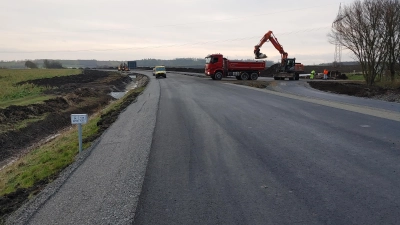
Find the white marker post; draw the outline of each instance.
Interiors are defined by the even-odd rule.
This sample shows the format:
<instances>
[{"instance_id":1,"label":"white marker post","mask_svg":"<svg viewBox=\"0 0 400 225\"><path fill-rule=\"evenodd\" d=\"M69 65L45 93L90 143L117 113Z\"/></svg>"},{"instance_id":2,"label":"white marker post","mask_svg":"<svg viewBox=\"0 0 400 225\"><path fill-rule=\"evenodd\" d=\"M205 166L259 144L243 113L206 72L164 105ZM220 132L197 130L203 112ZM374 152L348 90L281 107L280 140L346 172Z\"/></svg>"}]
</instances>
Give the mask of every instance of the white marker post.
<instances>
[{"instance_id":1,"label":"white marker post","mask_svg":"<svg viewBox=\"0 0 400 225\"><path fill-rule=\"evenodd\" d=\"M71 114L71 123L74 124L78 124L78 129L79 147L79 153L83 152L82 151L82 124L86 124L88 120L88 118L87 114Z\"/></svg>"}]
</instances>

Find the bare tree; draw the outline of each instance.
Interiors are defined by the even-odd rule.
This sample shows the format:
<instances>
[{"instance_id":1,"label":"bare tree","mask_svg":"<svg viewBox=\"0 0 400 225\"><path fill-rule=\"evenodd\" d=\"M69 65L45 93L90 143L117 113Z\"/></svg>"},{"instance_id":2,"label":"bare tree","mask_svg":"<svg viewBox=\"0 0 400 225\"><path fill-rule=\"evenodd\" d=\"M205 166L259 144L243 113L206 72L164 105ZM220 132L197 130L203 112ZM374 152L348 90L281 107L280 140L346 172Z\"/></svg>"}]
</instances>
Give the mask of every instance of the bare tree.
<instances>
[{"instance_id":1,"label":"bare tree","mask_svg":"<svg viewBox=\"0 0 400 225\"><path fill-rule=\"evenodd\" d=\"M33 62L28 60L28 61L25 62L25 66L29 68L34 69L38 68L36 64Z\"/></svg>"},{"instance_id":2,"label":"bare tree","mask_svg":"<svg viewBox=\"0 0 400 225\"><path fill-rule=\"evenodd\" d=\"M396 69L396 65L400 59L400 2L397 0L381 0L385 11L383 24L385 28L384 33L388 37L386 49L388 55L386 67L390 72L390 77L392 82L396 81L395 80Z\"/></svg>"},{"instance_id":3,"label":"bare tree","mask_svg":"<svg viewBox=\"0 0 400 225\"><path fill-rule=\"evenodd\" d=\"M383 26L385 13L382 1L370 0L365 0L363 1L357 0L349 6L344 6L339 14L341 18L336 18L335 22L333 23L332 30L330 34L331 42L339 41L341 45L350 50L355 56L361 64L363 75L367 85L372 85L374 82L377 75L382 74L388 55L386 51L388 38L385 31L385 27Z\"/></svg>"},{"instance_id":4,"label":"bare tree","mask_svg":"<svg viewBox=\"0 0 400 225\"><path fill-rule=\"evenodd\" d=\"M58 61L53 60L49 60L45 59L43 62L43 67L49 69L61 69L63 68L62 64Z\"/></svg>"}]
</instances>

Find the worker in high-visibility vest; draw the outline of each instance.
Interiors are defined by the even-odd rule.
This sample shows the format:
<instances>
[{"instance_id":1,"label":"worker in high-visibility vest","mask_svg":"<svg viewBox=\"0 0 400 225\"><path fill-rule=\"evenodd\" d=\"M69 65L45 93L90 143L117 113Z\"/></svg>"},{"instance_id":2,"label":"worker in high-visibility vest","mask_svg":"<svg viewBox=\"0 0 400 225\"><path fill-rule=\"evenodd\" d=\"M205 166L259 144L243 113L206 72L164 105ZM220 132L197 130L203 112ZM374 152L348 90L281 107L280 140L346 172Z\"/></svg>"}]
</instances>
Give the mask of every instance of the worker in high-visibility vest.
<instances>
[{"instance_id":1,"label":"worker in high-visibility vest","mask_svg":"<svg viewBox=\"0 0 400 225\"><path fill-rule=\"evenodd\" d=\"M310 79L314 79L315 71L316 70L312 70L310 75Z\"/></svg>"},{"instance_id":2,"label":"worker in high-visibility vest","mask_svg":"<svg viewBox=\"0 0 400 225\"><path fill-rule=\"evenodd\" d=\"M328 79L328 74L330 72L326 69L324 69L323 74L324 74L323 78L324 80Z\"/></svg>"}]
</instances>

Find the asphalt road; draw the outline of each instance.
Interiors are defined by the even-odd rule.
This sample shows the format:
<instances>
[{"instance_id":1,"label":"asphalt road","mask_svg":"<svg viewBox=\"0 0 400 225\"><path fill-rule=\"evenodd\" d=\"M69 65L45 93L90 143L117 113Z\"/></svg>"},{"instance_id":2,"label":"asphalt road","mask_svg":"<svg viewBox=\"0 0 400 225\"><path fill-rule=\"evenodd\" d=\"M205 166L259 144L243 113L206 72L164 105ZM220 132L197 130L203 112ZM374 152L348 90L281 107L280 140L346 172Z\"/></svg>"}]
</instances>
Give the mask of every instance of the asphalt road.
<instances>
[{"instance_id":1,"label":"asphalt road","mask_svg":"<svg viewBox=\"0 0 400 225\"><path fill-rule=\"evenodd\" d=\"M160 102L147 170L134 224L398 224L400 217L400 163L400 144L398 136L399 122L327 106L225 84L221 81L170 74L167 79L157 80L161 88Z\"/></svg>"},{"instance_id":2,"label":"asphalt road","mask_svg":"<svg viewBox=\"0 0 400 225\"><path fill-rule=\"evenodd\" d=\"M400 160L399 121L393 113L384 118L386 114L381 111L343 104L332 95L328 104L296 95L244 87L204 78L187 76L175 73L167 73L167 79L155 79L150 72L145 72L152 80L137 102L127 108L101 138L88 157L60 182L60 186L43 191L52 195L41 194L17 214L11 224L132 224L230 224L398 224L400 207Z\"/></svg>"}]
</instances>

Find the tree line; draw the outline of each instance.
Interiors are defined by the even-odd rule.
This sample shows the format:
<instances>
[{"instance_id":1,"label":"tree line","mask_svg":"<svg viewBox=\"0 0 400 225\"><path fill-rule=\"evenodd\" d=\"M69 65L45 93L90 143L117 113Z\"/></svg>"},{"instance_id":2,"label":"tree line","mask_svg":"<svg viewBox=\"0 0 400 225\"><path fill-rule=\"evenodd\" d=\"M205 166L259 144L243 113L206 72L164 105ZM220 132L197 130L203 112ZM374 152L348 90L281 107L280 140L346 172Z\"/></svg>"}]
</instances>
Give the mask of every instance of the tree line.
<instances>
[{"instance_id":1,"label":"tree line","mask_svg":"<svg viewBox=\"0 0 400 225\"><path fill-rule=\"evenodd\" d=\"M43 60L43 68L52 69L62 69L63 67L61 63L59 61L55 60L50 60L47 59ZM25 67L32 69L36 69L38 68L37 64L32 61L28 60L24 63Z\"/></svg>"},{"instance_id":2,"label":"tree line","mask_svg":"<svg viewBox=\"0 0 400 225\"><path fill-rule=\"evenodd\" d=\"M351 51L360 64L362 69L363 75L366 82L369 86L373 85L377 79L382 80L387 73L393 83L399 73L400 55L400 0L356 0L350 5L343 7L340 11L337 17L333 23L331 33L329 34L330 42L335 44L338 43L347 49Z\"/></svg>"},{"instance_id":3,"label":"tree line","mask_svg":"<svg viewBox=\"0 0 400 225\"><path fill-rule=\"evenodd\" d=\"M0 61L0 68L4 67L5 68L53 68L53 66L59 67L59 62L63 67L70 68L105 68L116 67L122 63L129 61L136 61L138 67L153 67L157 65L165 65L169 67L179 67L200 68L204 68L205 62L205 58L177 58L168 60L149 58L144 58L146 59L118 61L114 60L103 61L97 60L48 60L47 58L48 63L45 63L46 60L40 59L33 60L15 61ZM275 63L272 61L266 61L266 65L269 66Z\"/></svg>"}]
</instances>

